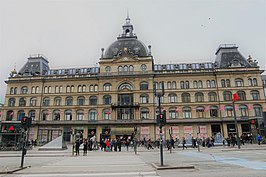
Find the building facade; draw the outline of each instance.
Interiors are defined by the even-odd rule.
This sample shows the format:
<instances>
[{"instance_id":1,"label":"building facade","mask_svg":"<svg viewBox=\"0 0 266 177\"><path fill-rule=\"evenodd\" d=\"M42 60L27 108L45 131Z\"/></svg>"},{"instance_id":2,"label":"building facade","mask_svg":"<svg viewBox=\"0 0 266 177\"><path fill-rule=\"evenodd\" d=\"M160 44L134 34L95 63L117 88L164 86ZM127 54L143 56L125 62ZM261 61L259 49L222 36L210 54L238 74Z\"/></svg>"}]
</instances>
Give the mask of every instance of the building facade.
<instances>
[{"instance_id":1,"label":"building facade","mask_svg":"<svg viewBox=\"0 0 266 177\"><path fill-rule=\"evenodd\" d=\"M41 55L31 56L19 72L13 71L6 82L7 89L2 117L1 140L11 138L4 133L9 132L9 127L15 125L13 132L19 132L19 121L24 116L32 117L33 123L29 132L30 139L36 139L40 142L47 142L63 134L66 141L71 141L80 136L87 138L95 135L98 141L106 137L131 137L135 128L137 130L136 135L138 139L150 139L154 140L159 138L159 129L156 123L156 116L158 112L158 100L154 93L154 86L159 93L164 82L165 93L161 101L162 109L166 111L167 123L163 128L164 138L169 139L169 129L172 128L172 137L180 139L185 136L189 140L193 136L203 138L219 135L226 137L236 133L232 103L232 95L237 92L241 100L236 102L236 115L239 134L246 133L258 133L258 128L249 122L253 119L260 120L266 107L261 74L263 72L252 58L245 59L239 51L237 45L220 45L216 53L216 58L214 62L196 63L156 64L151 53L151 46L146 47L133 32L133 27L128 16L126 22L122 27L123 31L117 38L105 51L103 48L98 67L88 67L65 69L50 69L48 60Z\"/></svg>"}]
</instances>

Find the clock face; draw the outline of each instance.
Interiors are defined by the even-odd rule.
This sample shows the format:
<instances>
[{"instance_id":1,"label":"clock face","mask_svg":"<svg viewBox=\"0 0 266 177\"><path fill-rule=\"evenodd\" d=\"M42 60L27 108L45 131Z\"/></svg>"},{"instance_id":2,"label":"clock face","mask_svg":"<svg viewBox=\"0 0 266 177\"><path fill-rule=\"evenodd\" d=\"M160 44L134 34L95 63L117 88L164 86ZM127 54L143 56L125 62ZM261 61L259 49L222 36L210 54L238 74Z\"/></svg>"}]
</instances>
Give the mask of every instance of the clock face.
<instances>
[{"instance_id":1,"label":"clock face","mask_svg":"<svg viewBox=\"0 0 266 177\"><path fill-rule=\"evenodd\" d=\"M144 71L147 69L147 66L144 64L141 65L141 70Z\"/></svg>"}]
</instances>

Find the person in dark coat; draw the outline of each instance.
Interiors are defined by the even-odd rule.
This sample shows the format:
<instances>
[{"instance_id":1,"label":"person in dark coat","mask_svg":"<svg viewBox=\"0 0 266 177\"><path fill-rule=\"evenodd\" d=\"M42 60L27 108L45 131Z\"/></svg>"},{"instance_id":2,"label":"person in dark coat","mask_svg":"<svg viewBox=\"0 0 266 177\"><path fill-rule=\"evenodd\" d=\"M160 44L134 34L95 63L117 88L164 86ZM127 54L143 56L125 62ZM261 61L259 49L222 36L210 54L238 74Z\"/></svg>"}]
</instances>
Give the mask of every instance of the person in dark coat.
<instances>
[{"instance_id":1,"label":"person in dark coat","mask_svg":"<svg viewBox=\"0 0 266 177\"><path fill-rule=\"evenodd\" d=\"M76 155L79 155L79 153L80 141L78 140L77 139L75 143Z\"/></svg>"},{"instance_id":2,"label":"person in dark coat","mask_svg":"<svg viewBox=\"0 0 266 177\"><path fill-rule=\"evenodd\" d=\"M87 139L84 139L83 146L84 144L83 149L83 155L87 155L88 146L88 142Z\"/></svg>"},{"instance_id":3,"label":"person in dark coat","mask_svg":"<svg viewBox=\"0 0 266 177\"><path fill-rule=\"evenodd\" d=\"M185 147L187 149L185 137L183 137L182 143L183 147L183 151Z\"/></svg>"}]
</instances>

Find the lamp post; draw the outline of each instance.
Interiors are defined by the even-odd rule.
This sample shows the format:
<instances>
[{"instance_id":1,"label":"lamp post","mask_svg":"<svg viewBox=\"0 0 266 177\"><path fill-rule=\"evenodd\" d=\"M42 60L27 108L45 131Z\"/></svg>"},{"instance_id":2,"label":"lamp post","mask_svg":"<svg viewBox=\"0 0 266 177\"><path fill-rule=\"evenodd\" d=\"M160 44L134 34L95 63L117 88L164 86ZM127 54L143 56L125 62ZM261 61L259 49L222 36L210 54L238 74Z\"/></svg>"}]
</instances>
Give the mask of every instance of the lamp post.
<instances>
[{"instance_id":1,"label":"lamp post","mask_svg":"<svg viewBox=\"0 0 266 177\"><path fill-rule=\"evenodd\" d=\"M163 114L162 112L161 107L161 97L165 96L164 95L164 81L161 82L162 86L162 92L158 93L156 90L156 86L154 83L154 94L158 99L158 105L159 111L159 115L157 115L157 125L159 125L160 131L160 154L161 166L163 166L163 145L162 130L162 126L165 125L166 121L165 112L165 110Z\"/></svg>"},{"instance_id":2,"label":"lamp post","mask_svg":"<svg viewBox=\"0 0 266 177\"><path fill-rule=\"evenodd\" d=\"M234 114L234 120L236 132L237 139L238 149L240 149L240 141L238 129L236 115L235 105L235 101L241 100L240 99L237 93L235 93L234 95L233 93L233 98L232 102Z\"/></svg>"}]
</instances>

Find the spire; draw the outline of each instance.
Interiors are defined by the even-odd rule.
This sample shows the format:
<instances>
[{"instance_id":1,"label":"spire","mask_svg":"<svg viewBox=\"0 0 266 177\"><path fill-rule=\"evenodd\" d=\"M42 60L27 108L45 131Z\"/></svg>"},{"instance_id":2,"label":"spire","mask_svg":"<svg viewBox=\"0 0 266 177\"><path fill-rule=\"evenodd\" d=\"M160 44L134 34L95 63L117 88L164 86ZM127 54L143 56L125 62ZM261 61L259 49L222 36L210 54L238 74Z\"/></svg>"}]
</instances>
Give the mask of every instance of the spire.
<instances>
[{"instance_id":1,"label":"spire","mask_svg":"<svg viewBox=\"0 0 266 177\"><path fill-rule=\"evenodd\" d=\"M130 22L129 13L127 9L127 16L126 21L126 25L130 25Z\"/></svg>"},{"instance_id":2,"label":"spire","mask_svg":"<svg viewBox=\"0 0 266 177\"><path fill-rule=\"evenodd\" d=\"M137 37L133 32L134 29L132 24L130 22L129 14L127 10L127 12L126 23L122 26L123 30L123 32L118 38L118 39L125 38L137 38Z\"/></svg>"}]
</instances>

